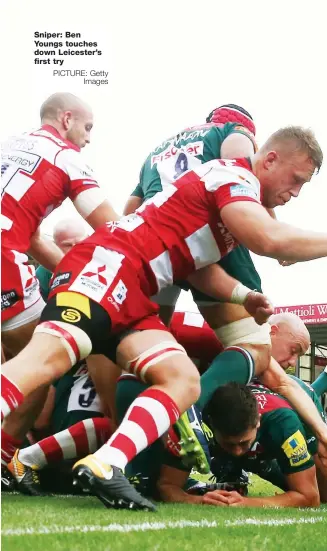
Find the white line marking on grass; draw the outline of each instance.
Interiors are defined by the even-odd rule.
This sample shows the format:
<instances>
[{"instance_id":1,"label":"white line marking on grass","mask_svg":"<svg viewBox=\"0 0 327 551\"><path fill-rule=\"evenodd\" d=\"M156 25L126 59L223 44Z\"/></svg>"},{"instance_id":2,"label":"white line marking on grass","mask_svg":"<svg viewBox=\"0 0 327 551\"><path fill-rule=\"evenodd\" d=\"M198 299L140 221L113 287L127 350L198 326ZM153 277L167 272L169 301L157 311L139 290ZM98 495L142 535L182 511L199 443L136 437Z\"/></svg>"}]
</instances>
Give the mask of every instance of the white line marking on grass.
<instances>
[{"instance_id":1,"label":"white line marking on grass","mask_svg":"<svg viewBox=\"0 0 327 551\"><path fill-rule=\"evenodd\" d=\"M148 522L137 524L121 524L115 523L107 525L71 526L62 526L43 527L39 529L28 528L26 529L10 529L1 531L2 535L30 535L53 534L79 532L83 533L88 532L123 532L140 531L163 530L170 528L174 529L179 528L201 528L203 527L208 528L217 527L218 523L215 521L210 522L204 519L200 521L194 521L182 520L174 522L156 522L152 523Z\"/></svg>"},{"instance_id":2,"label":"white line marking on grass","mask_svg":"<svg viewBox=\"0 0 327 551\"><path fill-rule=\"evenodd\" d=\"M69 533L108 532L122 532L120 533L153 531L171 529L194 528L216 528L220 526L230 527L234 526L257 525L279 526L281 525L308 524L313 524L326 521L325 517L310 517L308 518L302 517L300 518L278 519L269 519L263 520L252 518L235 521L226 521L222 523L215 521L207 521L205 518L200 521L194 521L182 520L174 522L146 522L138 524L122 524L114 523L107 525L69 526L60 526L44 527L36 529L32 528L22 529L12 529L2 530L1 535L6 536L48 535Z\"/></svg>"},{"instance_id":3,"label":"white line marking on grass","mask_svg":"<svg viewBox=\"0 0 327 551\"><path fill-rule=\"evenodd\" d=\"M229 527L236 526L256 525L279 526L285 525L304 524L313 524L325 521L327 523L327 518L321 517L311 517L307 518L301 517L302 518L276 519L268 519L262 520L253 518L243 519L245 520L227 521L226 520L225 525Z\"/></svg>"}]
</instances>

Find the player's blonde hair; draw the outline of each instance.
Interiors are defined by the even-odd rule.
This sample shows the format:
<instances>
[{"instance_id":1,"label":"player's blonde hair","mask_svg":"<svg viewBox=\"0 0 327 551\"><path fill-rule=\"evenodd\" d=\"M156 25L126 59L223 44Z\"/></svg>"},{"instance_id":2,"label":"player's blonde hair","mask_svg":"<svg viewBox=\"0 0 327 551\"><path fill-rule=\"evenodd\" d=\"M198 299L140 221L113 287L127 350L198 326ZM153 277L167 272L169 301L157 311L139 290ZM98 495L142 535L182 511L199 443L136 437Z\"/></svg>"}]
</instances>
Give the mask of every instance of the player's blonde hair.
<instances>
[{"instance_id":1,"label":"player's blonde hair","mask_svg":"<svg viewBox=\"0 0 327 551\"><path fill-rule=\"evenodd\" d=\"M297 151L307 153L308 157L313 161L318 173L320 169L323 161L323 153L319 144L312 130L297 126L288 126L278 130L272 134L259 150L264 153L276 149L280 149L286 154Z\"/></svg>"}]
</instances>

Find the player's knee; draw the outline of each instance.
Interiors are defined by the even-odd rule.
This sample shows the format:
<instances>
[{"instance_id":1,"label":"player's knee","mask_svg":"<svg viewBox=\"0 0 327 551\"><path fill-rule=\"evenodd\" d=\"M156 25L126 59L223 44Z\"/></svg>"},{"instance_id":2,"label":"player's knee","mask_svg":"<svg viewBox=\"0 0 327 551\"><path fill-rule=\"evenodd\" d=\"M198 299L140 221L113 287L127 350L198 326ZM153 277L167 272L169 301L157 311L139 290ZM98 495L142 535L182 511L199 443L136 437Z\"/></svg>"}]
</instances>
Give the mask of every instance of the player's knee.
<instances>
[{"instance_id":1,"label":"player's knee","mask_svg":"<svg viewBox=\"0 0 327 551\"><path fill-rule=\"evenodd\" d=\"M185 392L191 404L194 404L199 399L201 391L200 381L200 377L198 372L197 369L193 376L187 377L186 382L182 383L185 385Z\"/></svg>"},{"instance_id":2,"label":"player's knee","mask_svg":"<svg viewBox=\"0 0 327 551\"><path fill-rule=\"evenodd\" d=\"M67 353L72 366L76 364L79 361L87 357L92 352L92 344L90 339L86 333L81 329L69 323L58 321L44 321L39 324L35 330L35 334L45 333L57 337L60 341L60 343Z\"/></svg>"},{"instance_id":3,"label":"player's knee","mask_svg":"<svg viewBox=\"0 0 327 551\"><path fill-rule=\"evenodd\" d=\"M131 360L126 362L122 367L127 371L134 374L145 382L154 382L148 380L150 375L150 379L152 379L151 373L152 373L155 366L160 367L160 370L154 370L157 372L164 374L174 368L177 356L183 357L187 357L185 349L175 341L170 341L166 340L156 344L146 350ZM182 366L184 362L180 362ZM166 369L168 365L170 369Z\"/></svg>"}]
</instances>

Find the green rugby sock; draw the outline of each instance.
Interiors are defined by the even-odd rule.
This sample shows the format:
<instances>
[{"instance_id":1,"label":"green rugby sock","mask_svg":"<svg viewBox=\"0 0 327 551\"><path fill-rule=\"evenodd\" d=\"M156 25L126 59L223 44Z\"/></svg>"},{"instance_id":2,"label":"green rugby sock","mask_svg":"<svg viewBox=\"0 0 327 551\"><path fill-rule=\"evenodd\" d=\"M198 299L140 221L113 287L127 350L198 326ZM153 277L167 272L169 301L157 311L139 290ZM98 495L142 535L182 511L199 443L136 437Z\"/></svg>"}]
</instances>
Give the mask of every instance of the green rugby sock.
<instances>
[{"instance_id":1,"label":"green rugby sock","mask_svg":"<svg viewBox=\"0 0 327 551\"><path fill-rule=\"evenodd\" d=\"M327 366L325 369L319 376L311 385L314 390L319 397L324 393L327 392Z\"/></svg>"},{"instance_id":2,"label":"green rugby sock","mask_svg":"<svg viewBox=\"0 0 327 551\"><path fill-rule=\"evenodd\" d=\"M254 374L254 363L251 354L243 348L239 347L231 347L226 349L216 357L207 370L201 377L201 392L199 400L196 404L202 411L218 387L230 382L237 382L243 384L247 384L252 378Z\"/></svg>"}]
</instances>

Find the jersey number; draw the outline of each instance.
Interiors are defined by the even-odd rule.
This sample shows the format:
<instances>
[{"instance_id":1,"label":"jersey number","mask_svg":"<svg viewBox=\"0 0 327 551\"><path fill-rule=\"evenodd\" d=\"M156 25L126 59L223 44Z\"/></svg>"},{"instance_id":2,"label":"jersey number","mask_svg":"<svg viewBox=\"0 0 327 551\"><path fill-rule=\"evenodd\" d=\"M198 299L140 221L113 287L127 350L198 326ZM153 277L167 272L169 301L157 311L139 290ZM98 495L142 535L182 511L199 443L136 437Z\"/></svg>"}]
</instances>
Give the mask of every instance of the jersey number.
<instances>
[{"instance_id":1,"label":"jersey number","mask_svg":"<svg viewBox=\"0 0 327 551\"><path fill-rule=\"evenodd\" d=\"M182 174L188 170L188 159L185 153L183 152L179 154L175 164L175 171L174 180L178 178Z\"/></svg>"}]
</instances>

